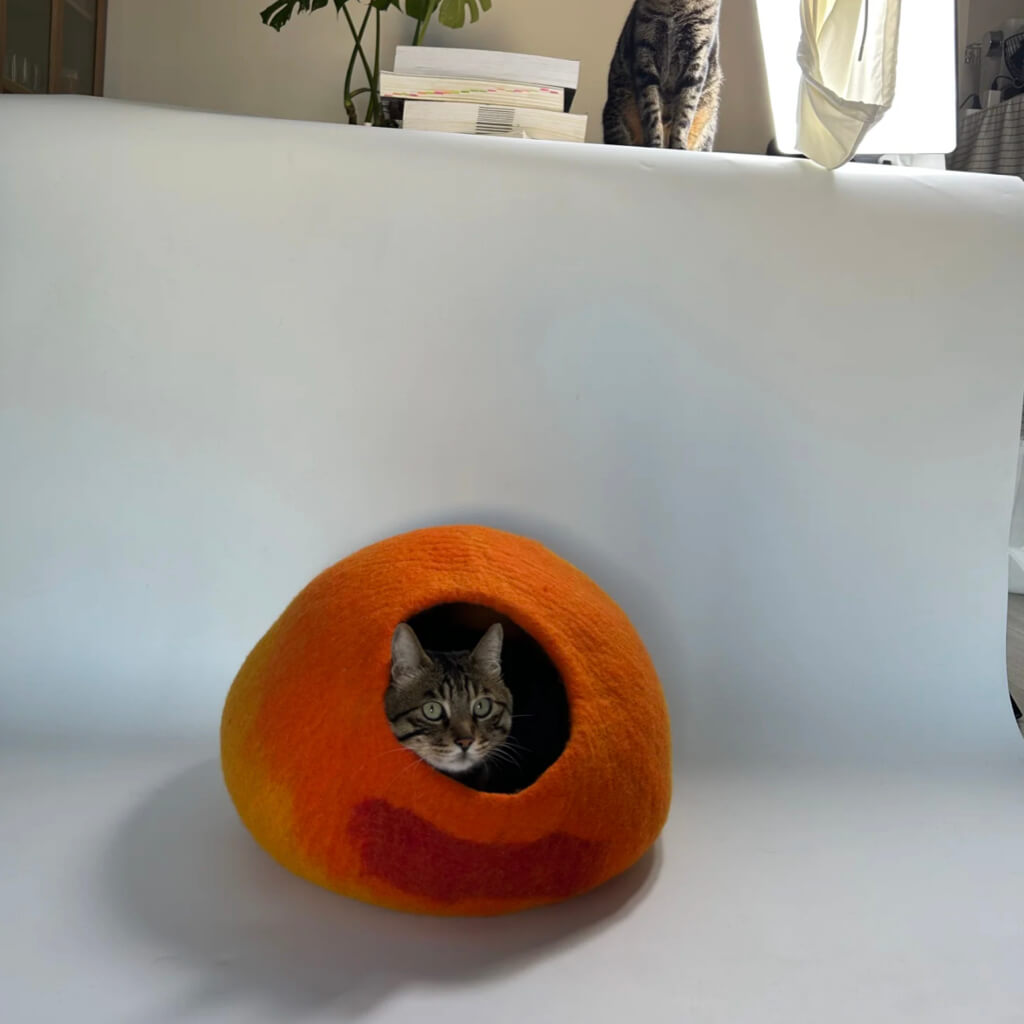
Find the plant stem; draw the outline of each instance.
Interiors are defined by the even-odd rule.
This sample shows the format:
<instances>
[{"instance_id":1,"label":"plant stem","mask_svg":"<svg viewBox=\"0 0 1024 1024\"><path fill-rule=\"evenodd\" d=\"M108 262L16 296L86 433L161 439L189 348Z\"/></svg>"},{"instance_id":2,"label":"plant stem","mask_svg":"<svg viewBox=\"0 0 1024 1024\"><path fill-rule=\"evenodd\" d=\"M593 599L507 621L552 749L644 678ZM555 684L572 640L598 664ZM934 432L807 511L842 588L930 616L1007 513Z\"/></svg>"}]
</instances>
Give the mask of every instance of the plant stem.
<instances>
[{"instance_id":1,"label":"plant stem","mask_svg":"<svg viewBox=\"0 0 1024 1024\"><path fill-rule=\"evenodd\" d=\"M440 4L440 0L432 0L422 18L418 20L416 29L413 41L413 45L421 45L423 41L432 16Z\"/></svg>"},{"instance_id":2,"label":"plant stem","mask_svg":"<svg viewBox=\"0 0 1024 1024\"><path fill-rule=\"evenodd\" d=\"M370 86L371 98L367 113L369 115L377 89L377 81L372 72L361 45L364 34L368 24L371 12L377 9L368 4L360 27L357 29L351 16L348 11L346 3L341 7L350 28L355 44L350 59L345 81L345 105L349 118L349 123L358 123L358 119L352 98L351 83L357 55L362 63Z\"/></svg>"},{"instance_id":3,"label":"plant stem","mask_svg":"<svg viewBox=\"0 0 1024 1024\"><path fill-rule=\"evenodd\" d=\"M353 102L354 96L351 87L352 78L357 54L354 46L349 59L344 82L343 100L348 119L350 124L358 124L358 119L356 109Z\"/></svg>"},{"instance_id":4,"label":"plant stem","mask_svg":"<svg viewBox=\"0 0 1024 1024\"><path fill-rule=\"evenodd\" d=\"M379 126L382 122L382 105L379 92L380 72L380 24L381 12L379 8L374 8L375 14L375 45L374 64L370 104L372 108L372 117L368 114L367 120L371 120L373 124Z\"/></svg>"},{"instance_id":5,"label":"plant stem","mask_svg":"<svg viewBox=\"0 0 1024 1024\"><path fill-rule=\"evenodd\" d=\"M351 90L351 83L357 55L355 47L354 47L349 59L344 82L344 104L347 115L350 124L358 124L358 119L356 109L353 102L356 94Z\"/></svg>"}]
</instances>

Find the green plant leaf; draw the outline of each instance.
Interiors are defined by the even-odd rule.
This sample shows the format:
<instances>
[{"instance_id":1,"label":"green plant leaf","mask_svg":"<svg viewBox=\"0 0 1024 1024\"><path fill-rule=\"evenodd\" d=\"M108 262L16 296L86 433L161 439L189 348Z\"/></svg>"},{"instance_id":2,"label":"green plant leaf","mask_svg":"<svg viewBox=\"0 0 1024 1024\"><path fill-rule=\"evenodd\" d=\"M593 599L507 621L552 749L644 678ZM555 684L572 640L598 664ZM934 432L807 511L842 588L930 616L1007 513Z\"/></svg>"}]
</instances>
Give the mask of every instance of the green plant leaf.
<instances>
[{"instance_id":1,"label":"green plant leaf","mask_svg":"<svg viewBox=\"0 0 1024 1024\"><path fill-rule=\"evenodd\" d=\"M314 11L325 6L330 0L276 0L260 13L262 22L278 31L289 21L297 8L300 13ZM339 1L335 0L335 4L340 8ZM342 5L348 0L341 0Z\"/></svg>"},{"instance_id":2,"label":"green plant leaf","mask_svg":"<svg viewBox=\"0 0 1024 1024\"><path fill-rule=\"evenodd\" d=\"M429 18L437 9L440 22L448 27L459 28L464 26L468 7L470 20L475 23L479 18L481 9L486 12L492 8L492 0L405 0L404 12L418 22ZM296 13L310 13L325 8L332 0L274 0L260 12L262 22L278 32ZM370 6L382 12L393 6L402 11L402 0L367 0ZM335 11L339 13L353 0L333 0Z\"/></svg>"},{"instance_id":3,"label":"green plant leaf","mask_svg":"<svg viewBox=\"0 0 1024 1024\"><path fill-rule=\"evenodd\" d=\"M261 21L278 31L291 17L298 0L276 0L260 12Z\"/></svg>"},{"instance_id":4,"label":"green plant leaf","mask_svg":"<svg viewBox=\"0 0 1024 1024\"><path fill-rule=\"evenodd\" d=\"M278 31L297 13L314 12L327 6L331 0L276 0L261 12L261 18L263 22ZM393 6L400 8L401 0L369 0L371 6L379 10L384 11ZM333 0L337 14L352 0Z\"/></svg>"},{"instance_id":5,"label":"green plant leaf","mask_svg":"<svg viewBox=\"0 0 1024 1024\"><path fill-rule=\"evenodd\" d=\"M438 20L447 27L454 28L459 28L463 26L465 19L464 7L463 0L442 0L438 14Z\"/></svg>"},{"instance_id":6,"label":"green plant leaf","mask_svg":"<svg viewBox=\"0 0 1024 1024\"><path fill-rule=\"evenodd\" d=\"M479 18L479 8L476 0L442 0L439 10L439 19L441 23L450 28L460 28L464 26L465 20L466 7L470 8L470 20L475 23Z\"/></svg>"}]
</instances>

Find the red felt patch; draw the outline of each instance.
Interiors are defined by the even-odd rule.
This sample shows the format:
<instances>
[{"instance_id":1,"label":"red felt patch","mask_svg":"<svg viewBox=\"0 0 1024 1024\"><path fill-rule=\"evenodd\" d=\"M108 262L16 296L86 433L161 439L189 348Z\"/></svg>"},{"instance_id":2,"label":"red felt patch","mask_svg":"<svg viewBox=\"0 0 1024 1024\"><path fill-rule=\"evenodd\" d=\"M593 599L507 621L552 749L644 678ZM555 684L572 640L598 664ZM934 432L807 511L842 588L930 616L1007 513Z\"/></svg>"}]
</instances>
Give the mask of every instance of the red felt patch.
<instances>
[{"instance_id":1,"label":"red felt patch","mask_svg":"<svg viewBox=\"0 0 1024 1024\"><path fill-rule=\"evenodd\" d=\"M397 808L382 799L365 800L356 807L348 827L349 835L359 844L363 873L386 881L401 891L421 895L442 903L453 903L462 899L561 900L585 889L599 876L604 844L556 832L530 843L481 843L453 837L411 811Z\"/></svg>"}]
</instances>

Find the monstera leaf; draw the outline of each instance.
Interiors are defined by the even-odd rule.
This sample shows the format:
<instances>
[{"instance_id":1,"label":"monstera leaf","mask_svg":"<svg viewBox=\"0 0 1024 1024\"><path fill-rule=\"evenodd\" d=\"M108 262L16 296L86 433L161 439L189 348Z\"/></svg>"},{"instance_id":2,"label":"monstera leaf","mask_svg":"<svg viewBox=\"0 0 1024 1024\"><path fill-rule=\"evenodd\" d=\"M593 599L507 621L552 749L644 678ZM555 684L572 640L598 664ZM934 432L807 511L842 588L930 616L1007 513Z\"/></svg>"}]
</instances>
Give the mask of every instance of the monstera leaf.
<instances>
[{"instance_id":1,"label":"monstera leaf","mask_svg":"<svg viewBox=\"0 0 1024 1024\"><path fill-rule=\"evenodd\" d=\"M484 12L490 10L492 5L491 0L441 0L438 14L440 22L444 25L451 28L461 28L465 23L467 6L470 14L470 22L476 22L479 18L481 8Z\"/></svg>"},{"instance_id":2,"label":"monstera leaf","mask_svg":"<svg viewBox=\"0 0 1024 1024\"><path fill-rule=\"evenodd\" d=\"M294 13L314 12L327 6L332 2L338 13L350 0L276 0L259 13L264 24L278 31L290 20ZM392 6L400 7L400 0L370 0L370 5L382 11Z\"/></svg>"},{"instance_id":3,"label":"monstera leaf","mask_svg":"<svg viewBox=\"0 0 1024 1024\"><path fill-rule=\"evenodd\" d=\"M382 13L393 7L414 20L416 24L412 41L415 46L422 43L435 13L441 23L450 28L460 28L465 24L467 7L470 21L477 22L481 11L491 10L492 0L405 0L404 5L401 0L274 0L260 12L261 22L279 32L296 13L311 13L333 4L336 14L343 14L353 38L353 46L345 73L343 103L349 123L370 123L378 125L389 122L379 95L380 58L380 21ZM367 95L365 117L361 119L355 101L361 95ZM367 85L353 88L354 76L358 73L365 73ZM372 31L368 32L372 13L374 19ZM353 6L362 12L353 16Z\"/></svg>"},{"instance_id":4,"label":"monstera leaf","mask_svg":"<svg viewBox=\"0 0 1024 1024\"><path fill-rule=\"evenodd\" d=\"M425 19L432 11L436 7L439 0L406 0L405 7L405 13L410 17L419 21Z\"/></svg>"},{"instance_id":5,"label":"monstera leaf","mask_svg":"<svg viewBox=\"0 0 1024 1024\"><path fill-rule=\"evenodd\" d=\"M451 28L462 28L466 21L466 12L468 7L470 22L477 22L481 11L490 11L493 0L405 0L404 13L418 22L428 22L437 10L440 23ZM260 13L263 23L278 31L292 19L293 14L314 12L332 4L339 13L345 5L355 0L275 0ZM392 6L402 10L403 6L401 0L368 0L371 6L383 12Z\"/></svg>"}]
</instances>

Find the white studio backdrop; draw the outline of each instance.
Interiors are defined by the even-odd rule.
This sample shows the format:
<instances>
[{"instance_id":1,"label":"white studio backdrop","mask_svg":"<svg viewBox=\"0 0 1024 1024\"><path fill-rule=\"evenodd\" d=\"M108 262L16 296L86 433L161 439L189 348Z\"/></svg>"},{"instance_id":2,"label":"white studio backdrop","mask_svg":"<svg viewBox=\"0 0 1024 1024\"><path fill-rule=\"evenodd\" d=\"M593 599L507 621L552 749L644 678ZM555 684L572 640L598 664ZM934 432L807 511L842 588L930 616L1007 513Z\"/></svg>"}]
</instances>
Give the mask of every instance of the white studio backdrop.
<instances>
[{"instance_id":1,"label":"white studio backdrop","mask_svg":"<svg viewBox=\"0 0 1024 1024\"><path fill-rule=\"evenodd\" d=\"M684 759L875 762L993 750L1019 740L1007 711L1004 651L1007 534L1013 493L1024 349L1011 331L977 333L979 302L1001 323L1016 313L1014 255L1024 219L1020 181L860 168L833 175L799 161L669 154L402 134L189 113L96 101L44 99L0 104L0 243L0 473L5 493L0 552L0 701L5 731L106 736L213 735L229 680L253 643L314 572L367 542L419 525L472 519L537 535L593 575L633 616L663 674Z\"/></svg>"},{"instance_id":2,"label":"white studio backdrop","mask_svg":"<svg viewBox=\"0 0 1024 1024\"><path fill-rule=\"evenodd\" d=\"M562 1021L811 1024L1017 1022L1022 1002L1023 747L1008 708L1005 667L1006 561L1024 354L1012 331L977 331L977 310L1010 324L1019 292L1012 271L1024 210L1019 180L854 166L833 175L800 161L445 137L225 117L72 98L0 98L0 906L0 991L10 1021L338 1022ZM224 790L215 753L220 704L239 662L293 594L327 563L368 542L414 525L475 519L533 534L576 562L623 604L648 643L670 699L677 756L674 807L662 839L637 867L591 895L543 911L488 921L407 918L335 897L284 872L245 833Z\"/></svg>"},{"instance_id":3,"label":"white studio backdrop","mask_svg":"<svg viewBox=\"0 0 1024 1024\"><path fill-rule=\"evenodd\" d=\"M1010 530L1010 569L1009 588L1011 592L1024 594L1024 439L1022 439L1019 451L1016 490Z\"/></svg>"}]
</instances>

